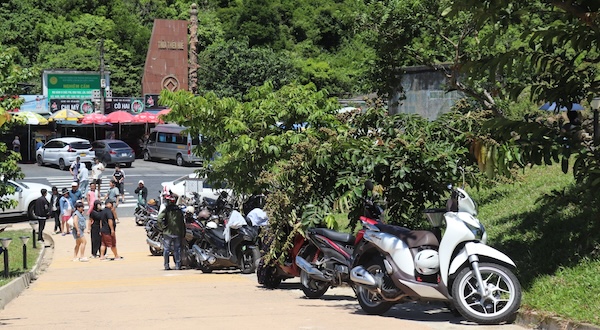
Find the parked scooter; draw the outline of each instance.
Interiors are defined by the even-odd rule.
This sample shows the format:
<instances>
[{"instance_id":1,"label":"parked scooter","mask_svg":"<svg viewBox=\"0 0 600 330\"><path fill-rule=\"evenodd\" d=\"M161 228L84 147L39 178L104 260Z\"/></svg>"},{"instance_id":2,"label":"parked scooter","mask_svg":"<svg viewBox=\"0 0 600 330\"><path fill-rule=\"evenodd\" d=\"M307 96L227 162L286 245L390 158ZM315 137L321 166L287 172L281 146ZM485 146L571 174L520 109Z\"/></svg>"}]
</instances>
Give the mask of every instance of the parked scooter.
<instances>
[{"instance_id":1,"label":"parked scooter","mask_svg":"<svg viewBox=\"0 0 600 330\"><path fill-rule=\"evenodd\" d=\"M192 246L192 251L196 258L198 264L198 268L205 273L209 273L217 269L240 269L242 273L246 274L253 273L255 270L260 258L260 252L257 245L259 231L258 227L247 225L243 225L236 229L231 229L230 240L226 240L225 226L219 226L211 218L199 221L202 227L200 231L202 235L202 239Z\"/></svg>"},{"instance_id":2,"label":"parked scooter","mask_svg":"<svg viewBox=\"0 0 600 330\"><path fill-rule=\"evenodd\" d=\"M135 221L138 226L144 226L148 220L152 217L156 218L158 215L158 211L160 204L156 199L150 199L147 203L143 205L138 202L136 209L134 211L134 217Z\"/></svg>"},{"instance_id":3,"label":"parked scooter","mask_svg":"<svg viewBox=\"0 0 600 330\"><path fill-rule=\"evenodd\" d=\"M364 233L362 242L355 247L353 267L349 275L354 284L360 306L368 314L383 314L395 304L414 300L429 301L444 301L452 306L467 319L482 324L494 324L514 320L521 301L521 285L512 270L516 268L515 263L503 253L486 245L487 234L484 227L475 216L477 215L476 205L464 189L451 187L451 194L446 209L429 210L425 212L435 231L413 230L397 226L379 224L367 225L369 229ZM446 228L442 235L440 228L445 221Z\"/></svg>"},{"instance_id":4,"label":"parked scooter","mask_svg":"<svg viewBox=\"0 0 600 330\"><path fill-rule=\"evenodd\" d=\"M350 274L349 270L352 264L352 257L355 244L361 241L365 230L364 228L357 233L356 237L347 233L343 233L323 228L309 228L307 231L307 237L311 244L317 248L312 253L302 253L296 256L295 261L298 266L301 270L300 274L303 293L309 298L319 298L327 291L329 287L335 287L350 282ZM363 193L363 204L365 216L361 217L362 223L373 225L381 221L383 213L382 209L371 201L365 189Z\"/></svg>"}]
</instances>

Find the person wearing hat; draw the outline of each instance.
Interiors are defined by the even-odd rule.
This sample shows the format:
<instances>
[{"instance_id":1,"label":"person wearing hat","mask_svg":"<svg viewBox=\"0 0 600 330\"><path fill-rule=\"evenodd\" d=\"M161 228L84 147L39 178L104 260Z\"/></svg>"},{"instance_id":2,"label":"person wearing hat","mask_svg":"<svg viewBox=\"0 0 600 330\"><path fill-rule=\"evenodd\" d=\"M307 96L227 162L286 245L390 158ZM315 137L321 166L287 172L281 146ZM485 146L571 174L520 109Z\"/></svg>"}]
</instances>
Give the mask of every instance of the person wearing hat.
<instances>
[{"instance_id":1,"label":"person wearing hat","mask_svg":"<svg viewBox=\"0 0 600 330\"><path fill-rule=\"evenodd\" d=\"M81 202L77 202L75 205L75 211L73 215L73 223L72 234L76 241L74 249L74 257L73 261L87 262L88 258L84 257L85 249L87 242L84 234L86 227L86 220L84 214L84 204Z\"/></svg>"},{"instance_id":2,"label":"person wearing hat","mask_svg":"<svg viewBox=\"0 0 600 330\"><path fill-rule=\"evenodd\" d=\"M175 264L175 269L177 270L181 269L181 243L186 231L183 214L176 203L178 196L172 193L165 196L167 206L158 216L158 227L163 231L163 248L164 270L171 270L169 263L170 255L172 253Z\"/></svg>"},{"instance_id":3,"label":"person wearing hat","mask_svg":"<svg viewBox=\"0 0 600 330\"><path fill-rule=\"evenodd\" d=\"M82 201L83 200L83 196L81 191L77 188L79 188L79 186L78 182L74 181L71 185L71 189L69 192L69 194L71 205L75 205L78 201Z\"/></svg>"},{"instance_id":4,"label":"person wearing hat","mask_svg":"<svg viewBox=\"0 0 600 330\"><path fill-rule=\"evenodd\" d=\"M47 218L49 217L51 212L50 208L50 204L46 197L47 193L47 189L41 189L41 197L37 198L35 202L34 208L34 212L39 225L38 236L37 240L42 242L44 241L43 236L43 232Z\"/></svg>"},{"instance_id":5,"label":"person wearing hat","mask_svg":"<svg viewBox=\"0 0 600 330\"><path fill-rule=\"evenodd\" d=\"M61 191L62 196L59 200L60 207L61 213L61 226L62 236L67 235L70 229L67 222L71 215L73 211L73 204L71 203L70 194L69 190L67 188L63 188Z\"/></svg>"},{"instance_id":6,"label":"person wearing hat","mask_svg":"<svg viewBox=\"0 0 600 330\"><path fill-rule=\"evenodd\" d=\"M138 185L134 192L137 194L138 198L137 198L139 207L140 206L145 206L146 204L148 192L147 188L144 186L144 182L143 180L139 180Z\"/></svg>"}]
</instances>

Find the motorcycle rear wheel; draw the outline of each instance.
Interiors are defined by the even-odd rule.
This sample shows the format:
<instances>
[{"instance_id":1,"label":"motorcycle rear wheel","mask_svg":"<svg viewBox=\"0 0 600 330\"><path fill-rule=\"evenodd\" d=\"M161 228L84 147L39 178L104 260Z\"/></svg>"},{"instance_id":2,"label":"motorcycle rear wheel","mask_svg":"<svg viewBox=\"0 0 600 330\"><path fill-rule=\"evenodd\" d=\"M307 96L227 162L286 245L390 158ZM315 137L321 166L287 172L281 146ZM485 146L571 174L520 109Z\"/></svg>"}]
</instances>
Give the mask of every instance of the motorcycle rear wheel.
<instances>
[{"instance_id":1,"label":"motorcycle rear wheel","mask_svg":"<svg viewBox=\"0 0 600 330\"><path fill-rule=\"evenodd\" d=\"M516 317L516 313L520 306L522 293L520 284L516 276L507 268L498 264L488 263L480 263L479 268L484 284L489 292L488 296L482 297L478 292L478 282L471 268L464 268L456 277L452 286L452 294L455 306L464 317L479 324L497 324L505 322L513 322Z\"/></svg>"},{"instance_id":2,"label":"motorcycle rear wheel","mask_svg":"<svg viewBox=\"0 0 600 330\"><path fill-rule=\"evenodd\" d=\"M356 285L356 293L358 302L365 313L372 315L381 315L387 312L394 304L394 303L384 300L382 296L378 293L370 291L366 288L360 285ZM363 266L372 276L377 277L386 276L382 261L375 257Z\"/></svg>"},{"instance_id":3,"label":"motorcycle rear wheel","mask_svg":"<svg viewBox=\"0 0 600 330\"><path fill-rule=\"evenodd\" d=\"M329 284L327 282L319 281L310 278L308 274L304 270L300 270L301 287L306 297L310 299L316 299L322 297L326 292L329 288Z\"/></svg>"},{"instance_id":4,"label":"motorcycle rear wheel","mask_svg":"<svg viewBox=\"0 0 600 330\"><path fill-rule=\"evenodd\" d=\"M256 248L252 248L248 246L241 251L240 262L240 269L243 274L250 274L255 272L260 261L261 256L260 255L260 251Z\"/></svg>"},{"instance_id":5,"label":"motorcycle rear wheel","mask_svg":"<svg viewBox=\"0 0 600 330\"><path fill-rule=\"evenodd\" d=\"M275 266L267 265L264 264L264 260L261 258L258 266L256 271L258 283L263 285L266 289L274 289L278 288L281 283L282 279L281 277L277 276L277 270Z\"/></svg>"}]
</instances>

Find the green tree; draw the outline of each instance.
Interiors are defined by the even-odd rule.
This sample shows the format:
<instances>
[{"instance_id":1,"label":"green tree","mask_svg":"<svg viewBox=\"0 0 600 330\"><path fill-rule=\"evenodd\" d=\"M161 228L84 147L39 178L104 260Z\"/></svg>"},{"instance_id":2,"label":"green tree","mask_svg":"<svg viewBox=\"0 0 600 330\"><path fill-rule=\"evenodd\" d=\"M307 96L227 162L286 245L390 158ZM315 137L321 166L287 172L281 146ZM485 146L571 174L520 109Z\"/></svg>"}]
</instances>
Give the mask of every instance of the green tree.
<instances>
[{"instance_id":1,"label":"green tree","mask_svg":"<svg viewBox=\"0 0 600 330\"><path fill-rule=\"evenodd\" d=\"M295 74L291 61L287 57L282 57L267 48L249 48L248 40L230 40L211 45L199 55L200 59L200 66L198 75L199 87L205 91L213 91L220 96L231 96L241 98L252 86L259 86L270 80L276 88L291 82Z\"/></svg>"},{"instance_id":2,"label":"green tree","mask_svg":"<svg viewBox=\"0 0 600 330\"><path fill-rule=\"evenodd\" d=\"M22 101L18 96L21 90L20 83L30 78L34 73L28 69L23 68L15 63L15 57L17 53L16 48L7 48L0 44L0 133L7 130L13 123L7 121L7 111L15 109L19 107ZM14 193L14 187L5 183L10 179L18 179L23 177L21 170L17 163L20 159L20 154L16 153L9 149L5 143L0 142L0 197ZM8 207L16 205L17 201L0 198L0 209L4 210Z\"/></svg>"}]
</instances>

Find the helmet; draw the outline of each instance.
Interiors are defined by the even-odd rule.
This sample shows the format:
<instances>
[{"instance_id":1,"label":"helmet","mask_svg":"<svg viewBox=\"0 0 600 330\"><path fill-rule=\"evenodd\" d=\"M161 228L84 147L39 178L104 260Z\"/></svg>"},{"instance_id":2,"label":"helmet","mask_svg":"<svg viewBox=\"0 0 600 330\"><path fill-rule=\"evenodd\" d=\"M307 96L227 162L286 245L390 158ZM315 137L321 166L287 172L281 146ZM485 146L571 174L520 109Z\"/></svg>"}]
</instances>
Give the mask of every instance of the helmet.
<instances>
[{"instance_id":1,"label":"helmet","mask_svg":"<svg viewBox=\"0 0 600 330\"><path fill-rule=\"evenodd\" d=\"M187 206L185 210L186 213L194 213L195 211L195 210L194 206L190 206L192 205L188 206Z\"/></svg>"},{"instance_id":2,"label":"helmet","mask_svg":"<svg viewBox=\"0 0 600 330\"><path fill-rule=\"evenodd\" d=\"M207 221L206 227L210 229L217 229L218 227L218 225L213 221L209 221L208 223Z\"/></svg>"},{"instance_id":3,"label":"helmet","mask_svg":"<svg viewBox=\"0 0 600 330\"><path fill-rule=\"evenodd\" d=\"M156 201L155 199L151 199L146 203L151 206L152 206L156 205Z\"/></svg>"},{"instance_id":4,"label":"helmet","mask_svg":"<svg viewBox=\"0 0 600 330\"><path fill-rule=\"evenodd\" d=\"M207 210L207 209L203 209L199 212L198 217L204 219L208 219L211 215L210 211Z\"/></svg>"},{"instance_id":5,"label":"helmet","mask_svg":"<svg viewBox=\"0 0 600 330\"><path fill-rule=\"evenodd\" d=\"M420 274L427 275L431 275L437 273L439 270L439 256L437 251L432 249L425 249L417 253L415 257L415 265L416 269Z\"/></svg>"},{"instance_id":6,"label":"helmet","mask_svg":"<svg viewBox=\"0 0 600 330\"><path fill-rule=\"evenodd\" d=\"M177 196L173 194L168 194L164 195L164 199L168 202L167 203L173 204L176 203L177 199Z\"/></svg>"}]
</instances>

